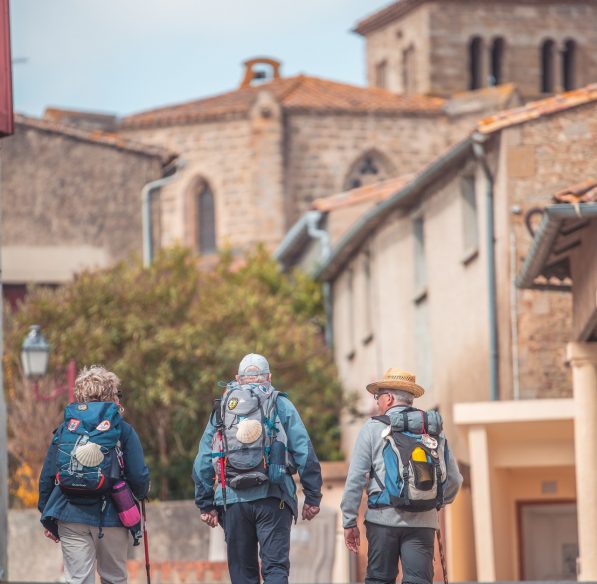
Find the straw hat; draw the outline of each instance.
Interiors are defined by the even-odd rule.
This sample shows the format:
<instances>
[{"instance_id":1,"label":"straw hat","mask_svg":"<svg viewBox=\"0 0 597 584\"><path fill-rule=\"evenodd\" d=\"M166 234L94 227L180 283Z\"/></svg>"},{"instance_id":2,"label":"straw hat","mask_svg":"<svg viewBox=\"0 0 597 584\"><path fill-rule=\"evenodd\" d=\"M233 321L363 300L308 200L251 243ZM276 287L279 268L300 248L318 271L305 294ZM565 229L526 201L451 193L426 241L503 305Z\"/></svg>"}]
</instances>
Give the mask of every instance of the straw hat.
<instances>
[{"instance_id":1,"label":"straw hat","mask_svg":"<svg viewBox=\"0 0 597 584\"><path fill-rule=\"evenodd\" d=\"M381 380L370 383L366 387L368 392L375 394L384 389L393 390L401 390L410 393L416 398L421 397L424 393L424 389L415 382L415 375L409 372L395 368L389 368L386 372Z\"/></svg>"}]
</instances>

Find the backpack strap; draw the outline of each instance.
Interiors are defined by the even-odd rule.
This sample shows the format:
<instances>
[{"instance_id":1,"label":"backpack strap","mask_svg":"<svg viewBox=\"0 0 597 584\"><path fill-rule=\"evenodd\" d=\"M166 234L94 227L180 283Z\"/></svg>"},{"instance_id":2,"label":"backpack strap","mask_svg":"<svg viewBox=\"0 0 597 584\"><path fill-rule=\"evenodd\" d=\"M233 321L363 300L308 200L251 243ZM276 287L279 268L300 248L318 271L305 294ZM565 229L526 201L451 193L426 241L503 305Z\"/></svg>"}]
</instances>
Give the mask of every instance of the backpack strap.
<instances>
[{"instance_id":1,"label":"backpack strap","mask_svg":"<svg viewBox=\"0 0 597 584\"><path fill-rule=\"evenodd\" d=\"M370 470L370 476L375 480L379 487L382 492L385 488L385 485L384 485L379 477L379 475L377 474L372 466Z\"/></svg>"},{"instance_id":2,"label":"backpack strap","mask_svg":"<svg viewBox=\"0 0 597 584\"><path fill-rule=\"evenodd\" d=\"M391 425L391 421L389 416L385 415L381 415L379 416L373 416L371 419L381 422L387 425Z\"/></svg>"}]
</instances>

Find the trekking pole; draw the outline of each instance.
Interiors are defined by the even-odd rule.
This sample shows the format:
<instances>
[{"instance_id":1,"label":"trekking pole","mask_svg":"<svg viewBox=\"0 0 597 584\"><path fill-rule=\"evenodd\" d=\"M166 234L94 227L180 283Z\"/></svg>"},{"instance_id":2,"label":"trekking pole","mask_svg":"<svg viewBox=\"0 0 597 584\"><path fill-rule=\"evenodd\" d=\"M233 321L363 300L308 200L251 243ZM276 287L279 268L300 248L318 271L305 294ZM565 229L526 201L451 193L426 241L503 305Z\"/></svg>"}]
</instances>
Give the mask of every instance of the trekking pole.
<instances>
[{"instance_id":1,"label":"trekking pole","mask_svg":"<svg viewBox=\"0 0 597 584\"><path fill-rule=\"evenodd\" d=\"M149 554L148 537L146 523L146 519L145 498L141 502L142 509L143 527L143 533L145 556L145 563L147 579L147 584L151 584L150 565Z\"/></svg>"},{"instance_id":2,"label":"trekking pole","mask_svg":"<svg viewBox=\"0 0 597 584\"><path fill-rule=\"evenodd\" d=\"M440 555L440 559L442 568L444 584L449 584L447 574L447 567L442 539L441 533L441 529L438 527L437 532L438 546Z\"/></svg>"}]
</instances>

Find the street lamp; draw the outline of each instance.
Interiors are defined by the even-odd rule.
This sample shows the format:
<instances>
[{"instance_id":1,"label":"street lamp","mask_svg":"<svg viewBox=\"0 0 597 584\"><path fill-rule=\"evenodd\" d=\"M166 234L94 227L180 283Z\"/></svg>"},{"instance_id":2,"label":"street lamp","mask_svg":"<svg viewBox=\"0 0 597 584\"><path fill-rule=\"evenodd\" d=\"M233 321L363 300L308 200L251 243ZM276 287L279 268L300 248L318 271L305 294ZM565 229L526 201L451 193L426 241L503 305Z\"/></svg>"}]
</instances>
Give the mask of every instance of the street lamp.
<instances>
[{"instance_id":1,"label":"street lamp","mask_svg":"<svg viewBox=\"0 0 597 584\"><path fill-rule=\"evenodd\" d=\"M48 394L42 395L39 389L39 379L47 373L50 352L51 348L41 331L40 325L32 325L28 333L23 342L21 350L21 362L25 376L32 380L33 391L36 398L41 401L49 401L54 399L60 395L67 393L69 397L69 403L74 402L74 386L76 375L76 366L75 361L71 359L67 366L67 382L66 387L56 387Z\"/></svg>"},{"instance_id":2,"label":"street lamp","mask_svg":"<svg viewBox=\"0 0 597 584\"><path fill-rule=\"evenodd\" d=\"M50 351L50 346L42 333L40 325L32 325L22 345L21 354L21 361L24 373L27 378L37 379L45 375L47 371Z\"/></svg>"}]
</instances>

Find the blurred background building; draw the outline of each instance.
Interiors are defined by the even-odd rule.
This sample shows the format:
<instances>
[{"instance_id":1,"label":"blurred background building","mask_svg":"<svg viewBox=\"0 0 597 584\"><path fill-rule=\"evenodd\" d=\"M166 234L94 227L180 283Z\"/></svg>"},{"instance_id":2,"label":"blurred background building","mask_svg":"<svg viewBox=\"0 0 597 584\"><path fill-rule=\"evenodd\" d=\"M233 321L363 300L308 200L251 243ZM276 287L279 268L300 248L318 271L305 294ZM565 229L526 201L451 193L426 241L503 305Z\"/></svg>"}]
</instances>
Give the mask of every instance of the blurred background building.
<instances>
[{"instance_id":1,"label":"blurred background building","mask_svg":"<svg viewBox=\"0 0 597 584\"><path fill-rule=\"evenodd\" d=\"M427 392L419 405L440 410L466 482L455 504L442 513L450 577L453 581L550 580L597 580L597 473L594 467L597 444L597 266L595 262L595 180L597 168L597 5L594 0L434 0L400 0L358 22L354 30L366 40L367 88L303 75L285 78L276 59L249 59L240 87L222 94L119 118L53 107L39 120L17 117L17 135L4 141L11 169L4 188L3 262L14 271L14 286L30 282L28 252L44 262L44 283L58 284L80 268L106 265L141 247L141 190L146 183L163 176L177 155L188 163L180 178L163 189L153 208L155 248L181 242L207 258L227 244L239 255L258 242L266 243L286 270L298 265L320 278L327 297L334 356L345 389L361 391L360 414L344 416L343 446L348 459L357 431L374 406L363 387L393 365L414 371ZM366 550L355 563L344 549L341 527L332 513L336 536L318 573L295 572L294 581L349 581L363 577ZM327 467L326 507L336 512L346 466ZM303 557L318 557L321 541L310 527L293 535L304 540ZM221 561L215 536L205 560Z\"/></svg>"}]
</instances>

